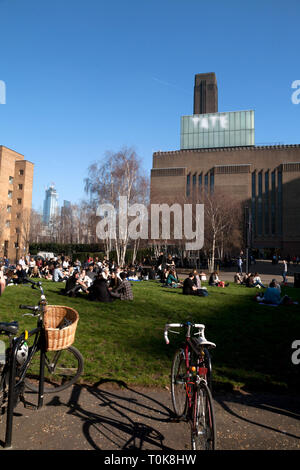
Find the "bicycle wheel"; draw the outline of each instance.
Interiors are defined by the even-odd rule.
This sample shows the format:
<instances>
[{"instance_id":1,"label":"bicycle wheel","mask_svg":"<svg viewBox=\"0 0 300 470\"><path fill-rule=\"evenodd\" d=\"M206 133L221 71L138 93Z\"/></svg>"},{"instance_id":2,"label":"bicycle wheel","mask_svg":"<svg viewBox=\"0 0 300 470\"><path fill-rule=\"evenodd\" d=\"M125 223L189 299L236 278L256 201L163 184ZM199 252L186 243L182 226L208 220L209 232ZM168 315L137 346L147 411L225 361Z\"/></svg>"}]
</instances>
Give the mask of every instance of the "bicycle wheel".
<instances>
[{"instance_id":1,"label":"bicycle wheel","mask_svg":"<svg viewBox=\"0 0 300 470\"><path fill-rule=\"evenodd\" d=\"M44 393L55 393L63 390L75 383L83 372L83 358L80 352L75 347L71 346L69 348L58 351L50 351L45 353L45 368L44 372L45 376L44 385ZM39 386L40 353L36 353L33 357L27 370L25 381L26 387L35 392L38 392Z\"/></svg>"},{"instance_id":2,"label":"bicycle wheel","mask_svg":"<svg viewBox=\"0 0 300 470\"><path fill-rule=\"evenodd\" d=\"M203 380L196 388L194 395L194 400L193 415L191 425L191 441L193 450L214 450L216 446L216 435L214 411L212 396L208 386Z\"/></svg>"},{"instance_id":3,"label":"bicycle wheel","mask_svg":"<svg viewBox=\"0 0 300 470\"><path fill-rule=\"evenodd\" d=\"M186 414L187 404L186 379L187 372L186 369L185 356L184 351L181 349L175 353L172 365L171 372L171 393L173 406L177 417L181 417Z\"/></svg>"}]
</instances>

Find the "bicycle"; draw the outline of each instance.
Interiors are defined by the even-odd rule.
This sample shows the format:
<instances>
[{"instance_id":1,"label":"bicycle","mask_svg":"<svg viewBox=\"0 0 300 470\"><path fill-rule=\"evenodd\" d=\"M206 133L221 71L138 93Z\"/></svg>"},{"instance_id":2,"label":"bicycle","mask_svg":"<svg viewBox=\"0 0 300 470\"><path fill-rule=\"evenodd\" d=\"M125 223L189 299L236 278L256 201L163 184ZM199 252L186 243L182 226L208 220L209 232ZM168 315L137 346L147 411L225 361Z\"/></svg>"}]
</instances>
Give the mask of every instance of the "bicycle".
<instances>
[{"instance_id":1,"label":"bicycle","mask_svg":"<svg viewBox=\"0 0 300 470\"><path fill-rule=\"evenodd\" d=\"M209 349L217 346L213 342L207 341L204 335L205 325L187 322L185 323L173 323L165 325L164 335L166 343L169 344L168 332L170 328L186 328L185 340L183 346L175 352L172 364L171 373L171 394L173 406L177 418L182 419L186 419L190 422L191 430L191 446L193 450L214 450L216 447L216 433L215 416L212 395L212 369ZM199 330L191 337L192 329ZM170 332L179 334L179 331L170 331Z\"/></svg>"},{"instance_id":2,"label":"bicycle","mask_svg":"<svg viewBox=\"0 0 300 470\"><path fill-rule=\"evenodd\" d=\"M30 315L37 318L37 327L30 331L25 330L21 335L17 337L19 325L17 321L9 322L0 322L0 333L8 336L9 344L5 351L4 357L0 363L0 404L1 416L7 411L5 447L11 447L12 432L13 410L21 400L25 406L37 409L42 408L44 393L55 393L63 390L75 383L83 372L83 358L80 352L73 346L56 351L47 351L44 317L47 302L41 283L28 280L34 289L39 288L41 292L40 300L37 306L22 305L18 307L34 313L25 313L24 316ZM38 394L38 406L33 406L27 402L24 395L26 388ZM68 322L62 322L61 328L68 326Z\"/></svg>"}]
</instances>

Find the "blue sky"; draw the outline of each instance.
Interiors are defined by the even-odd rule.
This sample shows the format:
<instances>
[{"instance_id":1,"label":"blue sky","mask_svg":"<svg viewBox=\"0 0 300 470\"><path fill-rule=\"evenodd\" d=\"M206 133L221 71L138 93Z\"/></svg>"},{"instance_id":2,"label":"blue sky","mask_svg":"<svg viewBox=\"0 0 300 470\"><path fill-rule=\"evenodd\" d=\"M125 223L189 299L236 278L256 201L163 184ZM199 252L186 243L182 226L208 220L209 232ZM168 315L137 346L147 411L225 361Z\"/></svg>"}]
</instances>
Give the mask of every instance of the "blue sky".
<instances>
[{"instance_id":1,"label":"blue sky","mask_svg":"<svg viewBox=\"0 0 300 470\"><path fill-rule=\"evenodd\" d=\"M177 150L180 146L180 115L193 114L193 95L194 77L196 73L216 72L219 94L219 111L255 109L255 143L300 143L300 106L292 103L292 81L300 80L299 47L300 5L299 0L246 0L217 0L213 1L193 0L114 0L110 2L99 0L0 0L0 80L6 84L6 104L0 104L0 143L21 153L35 164L33 195L33 208L42 209L45 187L54 182L58 192L60 203L65 199L75 203L85 197L83 181L90 163L103 158L107 150L116 151L125 146L133 146L141 158L146 172L150 173L153 152L159 150Z\"/></svg>"}]
</instances>

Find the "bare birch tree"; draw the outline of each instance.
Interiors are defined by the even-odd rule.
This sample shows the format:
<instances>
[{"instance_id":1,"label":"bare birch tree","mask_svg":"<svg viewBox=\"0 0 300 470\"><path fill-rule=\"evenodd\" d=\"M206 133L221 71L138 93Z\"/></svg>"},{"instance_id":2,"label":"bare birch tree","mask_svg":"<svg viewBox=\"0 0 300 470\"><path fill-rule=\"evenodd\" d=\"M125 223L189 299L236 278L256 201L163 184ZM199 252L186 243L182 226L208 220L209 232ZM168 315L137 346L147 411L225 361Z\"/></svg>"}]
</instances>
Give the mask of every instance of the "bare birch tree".
<instances>
[{"instance_id":1,"label":"bare birch tree","mask_svg":"<svg viewBox=\"0 0 300 470\"><path fill-rule=\"evenodd\" d=\"M240 231L241 209L240 205L227 195L223 194L219 191L212 194L205 194L204 199L205 229L205 247L208 257L208 267L210 272L214 271L216 254L218 250L221 257L224 253L224 249L225 245L229 246L233 243L235 239L240 237Z\"/></svg>"},{"instance_id":2,"label":"bare birch tree","mask_svg":"<svg viewBox=\"0 0 300 470\"><path fill-rule=\"evenodd\" d=\"M142 174L141 163L139 158L133 149L125 147L116 153L107 152L103 161L99 161L92 164L88 169L88 178L85 179L85 191L90 197L90 201L99 205L107 204L112 205L117 214L115 230L113 234L106 230L106 236L103 241L105 243L107 254L114 247L116 251L118 265L124 265L126 253L129 241L128 223L120 223L120 220L124 220L129 221L128 213L128 209L131 204L142 203L145 195L145 188L147 185L147 178ZM122 197L122 204L120 204L120 197Z\"/></svg>"}]
</instances>

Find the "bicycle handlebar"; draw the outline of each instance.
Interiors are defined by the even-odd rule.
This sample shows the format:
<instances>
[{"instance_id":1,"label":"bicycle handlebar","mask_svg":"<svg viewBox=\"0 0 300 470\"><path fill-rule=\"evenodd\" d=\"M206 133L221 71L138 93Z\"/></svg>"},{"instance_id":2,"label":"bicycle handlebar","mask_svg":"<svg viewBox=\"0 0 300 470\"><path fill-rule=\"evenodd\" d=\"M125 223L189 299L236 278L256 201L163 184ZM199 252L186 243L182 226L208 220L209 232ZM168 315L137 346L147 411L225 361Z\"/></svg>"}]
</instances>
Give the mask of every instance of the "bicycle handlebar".
<instances>
[{"instance_id":1,"label":"bicycle handlebar","mask_svg":"<svg viewBox=\"0 0 300 470\"><path fill-rule=\"evenodd\" d=\"M174 328L188 327L187 337L190 333L190 328L193 327L198 329L200 331L195 335L199 334L199 339L197 340L199 344L200 345L214 348L215 347L216 347L215 343L213 343L209 341L207 341L204 335L205 326L204 324L200 324L188 322L186 323L174 323L166 324L165 326L164 333L164 337L167 345L168 344L170 343L168 336L168 332L169 328L173 327ZM179 332L172 332L175 333L179 334Z\"/></svg>"},{"instance_id":2,"label":"bicycle handlebar","mask_svg":"<svg viewBox=\"0 0 300 470\"><path fill-rule=\"evenodd\" d=\"M28 310L37 311L39 310L39 306L32 306L21 304L19 306L20 309L24 309Z\"/></svg>"}]
</instances>

